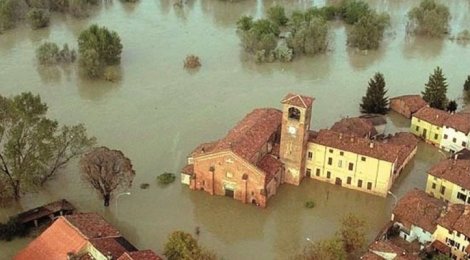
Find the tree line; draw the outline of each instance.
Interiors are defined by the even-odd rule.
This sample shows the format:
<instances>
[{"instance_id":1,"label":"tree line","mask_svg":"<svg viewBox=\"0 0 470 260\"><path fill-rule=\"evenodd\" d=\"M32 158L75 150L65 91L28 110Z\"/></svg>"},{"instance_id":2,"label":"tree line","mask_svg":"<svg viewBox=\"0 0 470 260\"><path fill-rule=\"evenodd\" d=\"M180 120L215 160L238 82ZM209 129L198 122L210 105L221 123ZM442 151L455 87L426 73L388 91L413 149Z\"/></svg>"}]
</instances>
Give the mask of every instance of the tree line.
<instances>
[{"instance_id":1,"label":"tree line","mask_svg":"<svg viewBox=\"0 0 470 260\"><path fill-rule=\"evenodd\" d=\"M429 77L424 89L421 93L423 98L429 105L431 107L447 111L451 113L456 111L458 107L456 100L450 100L447 96L447 86L448 88L447 80L443 73L442 69L440 67L436 67L433 72ZM389 108L389 99L386 95L387 91L384 77L382 73L378 72L369 81L366 95L362 97L362 101L360 105L360 109L362 113L385 114ZM464 97L470 97L470 74L463 84Z\"/></svg>"},{"instance_id":2,"label":"tree line","mask_svg":"<svg viewBox=\"0 0 470 260\"><path fill-rule=\"evenodd\" d=\"M255 20L250 16L242 16L237 22L237 29L243 48L254 57L257 62L271 62L277 60L284 62L291 61L295 56L304 55L312 55L327 52L329 43L329 27L327 21L339 19L348 25L347 30L347 45L361 50L367 50L379 48L384 36L385 29L390 26L390 17L388 13L379 13L362 0L343 0L339 4L325 6L320 8L312 7L304 11L294 11L290 16L286 15L285 8L277 4L267 10L266 18ZM433 37L441 37L449 32L450 13L448 7L433 0L422 0L419 6L412 8L407 14L408 22L406 28L407 34L422 35ZM470 39L470 33L465 30L459 34L458 39Z\"/></svg>"}]
</instances>

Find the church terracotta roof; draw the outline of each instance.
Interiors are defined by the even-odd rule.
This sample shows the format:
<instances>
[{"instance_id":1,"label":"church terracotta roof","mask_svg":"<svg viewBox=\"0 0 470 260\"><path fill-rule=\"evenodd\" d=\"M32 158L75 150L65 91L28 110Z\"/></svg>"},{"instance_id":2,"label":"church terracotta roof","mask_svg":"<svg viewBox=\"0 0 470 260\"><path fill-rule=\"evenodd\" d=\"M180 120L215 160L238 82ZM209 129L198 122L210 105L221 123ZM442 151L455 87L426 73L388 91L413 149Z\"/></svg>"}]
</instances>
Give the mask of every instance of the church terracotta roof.
<instances>
[{"instance_id":1,"label":"church terracotta roof","mask_svg":"<svg viewBox=\"0 0 470 260\"><path fill-rule=\"evenodd\" d=\"M401 146L397 145L380 143L381 142L372 141L365 138L361 138L354 135L348 134L339 133L329 130L320 130L315 138L311 138L311 142L345 151L353 152L362 155L383 160L394 163L396 161L397 161Z\"/></svg>"},{"instance_id":2,"label":"church terracotta roof","mask_svg":"<svg viewBox=\"0 0 470 260\"><path fill-rule=\"evenodd\" d=\"M427 107L423 107L414 114L413 116L421 120L423 120L437 126L443 126L445 121L449 118L450 114L442 110L437 109L435 108Z\"/></svg>"},{"instance_id":3,"label":"church terracotta roof","mask_svg":"<svg viewBox=\"0 0 470 260\"><path fill-rule=\"evenodd\" d=\"M143 251L138 251L125 253L120 257L116 260L162 260L162 258L160 257L152 251L150 250L141 250Z\"/></svg>"},{"instance_id":4,"label":"church terracotta roof","mask_svg":"<svg viewBox=\"0 0 470 260\"><path fill-rule=\"evenodd\" d=\"M73 253L77 253L87 245L87 241L86 237L76 230L76 228L72 225L63 217L59 217L53 224L14 257L17 260L28 260L33 259L38 260L61 259L67 259L67 253L71 252Z\"/></svg>"},{"instance_id":5,"label":"church terracotta roof","mask_svg":"<svg viewBox=\"0 0 470 260\"><path fill-rule=\"evenodd\" d=\"M110 237L120 237L120 232L110 224L104 220L101 216L95 213L77 213L77 214L65 216L66 220L82 233L87 239Z\"/></svg>"},{"instance_id":6,"label":"church terracotta roof","mask_svg":"<svg viewBox=\"0 0 470 260\"><path fill-rule=\"evenodd\" d=\"M426 101L419 95L402 95L404 96L399 96L391 98L390 100L401 100L409 109L411 113L414 113L423 107L427 106L428 105Z\"/></svg>"},{"instance_id":7,"label":"church terracotta roof","mask_svg":"<svg viewBox=\"0 0 470 260\"><path fill-rule=\"evenodd\" d=\"M450 231L456 231L461 233L470 238L470 206L461 204L449 204L448 208L446 209L438 220L438 224Z\"/></svg>"},{"instance_id":8,"label":"church terracotta roof","mask_svg":"<svg viewBox=\"0 0 470 260\"><path fill-rule=\"evenodd\" d=\"M194 173L194 164L189 164L185 166L181 171L181 172L189 175L193 175Z\"/></svg>"},{"instance_id":9,"label":"church terracotta roof","mask_svg":"<svg viewBox=\"0 0 470 260\"><path fill-rule=\"evenodd\" d=\"M455 129L459 131L468 135L470 132L470 113L458 113L454 114L449 116L449 117L444 123L445 126Z\"/></svg>"},{"instance_id":10,"label":"church terracotta roof","mask_svg":"<svg viewBox=\"0 0 470 260\"><path fill-rule=\"evenodd\" d=\"M257 153L273 134L280 129L282 117L282 113L280 110L269 108L265 108L263 109L256 109L251 112L232 129L228 133L225 137L217 142L211 151L213 153L226 150L230 150L244 159L252 163L257 163L258 158L255 156Z\"/></svg>"},{"instance_id":11,"label":"church terracotta roof","mask_svg":"<svg viewBox=\"0 0 470 260\"><path fill-rule=\"evenodd\" d=\"M394 217L394 221L402 223L406 227L410 229L412 225L419 227L433 234L437 226L437 221L446 203L427 194L423 191L415 188L404 195L398 202L396 206L393 210Z\"/></svg>"},{"instance_id":12,"label":"church terracotta roof","mask_svg":"<svg viewBox=\"0 0 470 260\"><path fill-rule=\"evenodd\" d=\"M376 136L377 132L374 126L369 120L357 117L350 118L344 118L334 124L330 129L336 132L347 134L354 134L360 137L369 137Z\"/></svg>"},{"instance_id":13,"label":"church terracotta roof","mask_svg":"<svg viewBox=\"0 0 470 260\"><path fill-rule=\"evenodd\" d=\"M440 178L444 179L460 186L466 189L470 189L470 160L464 160L456 159L458 160L450 159L446 159L448 160L443 160L434 165L428 172L431 175Z\"/></svg>"},{"instance_id":14,"label":"church terracotta roof","mask_svg":"<svg viewBox=\"0 0 470 260\"><path fill-rule=\"evenodd\" d=\"M275 175L283 165L282 162L273 156L269 154L267 154L258 162L257 167L259 168L266 173L265 178L265 182L266 184L270 182L274 177Z\"/></svg>"},{"instance_id":15,"label":"church terracotta roof","mask_svg":"<svg viewBox=\"0 0 470 260\"><path fill-rule=\"evenodd\" d=\"M314 100L314 98L306 96L290 93L289 93L282 99L281 103L284 104L289 104L295 106L306 108L311 106Z\"/></svg>"},{"instance_id":16,"label":"church terracotta roof","mask_svg":"<svg viewBox=\"0 0 470 260\"><path fill-rule=\"evenodd\" d=\"M190 155L193 156L198 156L203 154L212 152L215 147L216 146L218 141L214 141L214 142L205 143L201 144L194 149L191 153Z\"/></svg>"}]
</instances>

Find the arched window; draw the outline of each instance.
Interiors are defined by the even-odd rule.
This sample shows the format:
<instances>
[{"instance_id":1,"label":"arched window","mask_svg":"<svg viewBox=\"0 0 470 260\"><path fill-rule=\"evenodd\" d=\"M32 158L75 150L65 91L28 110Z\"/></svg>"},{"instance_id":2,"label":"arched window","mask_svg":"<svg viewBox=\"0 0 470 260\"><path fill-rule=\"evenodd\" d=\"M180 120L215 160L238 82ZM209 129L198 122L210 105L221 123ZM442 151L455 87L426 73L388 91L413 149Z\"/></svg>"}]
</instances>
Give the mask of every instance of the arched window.
<instances>
[{"instance_id":1,"label":"arched window","mask_svg":"<svg viewBox=\"0 0 470 260\"><path fill-rule=\"evenodd\" d=\"M301 114L300 110L294 107L290 107L288 111L288 115L289 119L301 120L300 119L300 114Z\"/></svg>"}]
</instances>

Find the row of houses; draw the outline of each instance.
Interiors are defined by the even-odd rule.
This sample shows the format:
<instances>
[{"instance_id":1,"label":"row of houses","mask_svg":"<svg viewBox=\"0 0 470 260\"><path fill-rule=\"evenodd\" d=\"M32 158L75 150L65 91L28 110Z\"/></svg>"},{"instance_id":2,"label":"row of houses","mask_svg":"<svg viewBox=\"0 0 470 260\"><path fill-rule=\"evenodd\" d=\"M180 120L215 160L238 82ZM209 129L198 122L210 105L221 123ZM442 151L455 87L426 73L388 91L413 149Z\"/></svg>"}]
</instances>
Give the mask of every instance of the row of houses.
<instances>
[{"instance_id":1,"label":"row of houses","mask_svg":"<svg viewBox=\"0 0 470 260\"><path fill-rule=\"evenodd\" d=\"M66 259L71 260L108 260L112 259L123 260L158 260L163 259L150 250L139 250L123 237L120 232L96 213L79 213L70 215L60 216L42 233L15 256L14 260L62 260Z\"/></svg>"},{"instance_id":2,"label":"row of houses","mask_svg":"<svg viewBox=\"0 0 470 260\"><path fill-rule=\"evenodd\" d=\"M441 161L429 169L425 191L415 189L409 192L398 201L392 212L391 221L370 246L368 251L361 259L420 259L438 254L445 255L458 260L470 258L470 151L463 150L452 157Z\"/></svg>"},{"instance_id":3,"label":"row of houses","mask_svg":"<svg viewBox=\"0 0 470 260\"><path fill-rule=\"evenodd\" d=\"M453 113L449 113L445 111L429 107L425 101L418 95L406 95L390 99L390 108L408 118L411 118L410 132L430 143L448 152L454 153L466 148L470 148L470 113L463 112Z\"/></svg>"},{"instance_id":4,"label":"row of houses","mask_svg":"<svg viewBox=\"0 0 470 260\"><path fill-rule=\"evenodd\" d=\"M299 185L304 178L312 178L349 188L385 197L400 172L415 155L418 141L414 136L408 133L398 133L392 136L382 136L385 120L374 118L346 118L336 123L329 129L314 131L310 129L313 98L295 94L289 94L281 100L282 110L271 108L255 109L244 118L221 139L197 146L187 158L187 164L181 172L181 181L194 190L201 190L213 195L227 196L243 202L265 207L269 198L275 195L280 184L285 183Z\"/></svg>"}]
</instances>

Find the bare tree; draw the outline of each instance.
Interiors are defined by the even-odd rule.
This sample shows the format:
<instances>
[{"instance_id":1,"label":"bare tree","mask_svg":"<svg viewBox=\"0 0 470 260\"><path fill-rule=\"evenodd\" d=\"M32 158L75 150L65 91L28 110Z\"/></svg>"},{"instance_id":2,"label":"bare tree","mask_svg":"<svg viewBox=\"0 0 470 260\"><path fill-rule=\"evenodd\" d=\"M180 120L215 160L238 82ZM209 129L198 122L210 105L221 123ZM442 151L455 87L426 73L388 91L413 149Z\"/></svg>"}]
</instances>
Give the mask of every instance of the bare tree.
<instances>
[{"instance_id":1,"label":"bare tree","mask_svg":"<svg viewBox=\"0 0 470 260\"><path fill-rule=\"evenodd\" d=\"M111 150L106 147L99 147L84 155L80 162L83 179L89 183L103 196L104 202L104 206L109 206L109 202L113 193L114 192L123 188L127 188L131 186L135 174L130 160L119 150Z\"/></svg>"}]
</instances>

